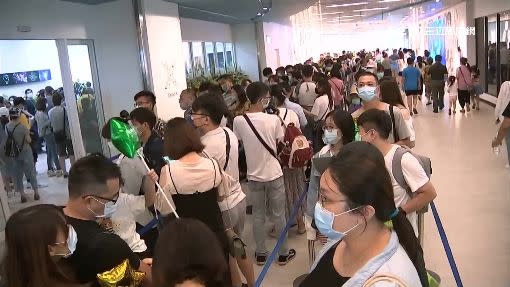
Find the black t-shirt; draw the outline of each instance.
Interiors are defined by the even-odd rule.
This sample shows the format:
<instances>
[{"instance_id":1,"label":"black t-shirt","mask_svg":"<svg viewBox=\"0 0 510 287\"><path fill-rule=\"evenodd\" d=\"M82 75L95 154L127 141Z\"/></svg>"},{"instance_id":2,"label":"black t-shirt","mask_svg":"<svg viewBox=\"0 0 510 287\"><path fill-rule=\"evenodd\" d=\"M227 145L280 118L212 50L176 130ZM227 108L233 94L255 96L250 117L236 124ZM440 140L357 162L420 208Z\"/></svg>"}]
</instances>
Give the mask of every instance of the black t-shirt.
<instances>
[{"instance_id":1,"label":"black t-shirt","mask_svg":"<svg viewBox=\"0 0 510 287\"><path fill-rule=\"evenodd\" d=\"M448 74L448 70L447 70L446 66L440 63L437 62L430 66L429 71L429 72L431 76L431 80L440 80L444 81L444 78L445 74Z\"/></svg>"},{"instance_id":2,"label":"black t-shirt","mask_svg":"<svg viewBox=\"0 0 510 287\"><path fill-rule=\"evenodd\" d=\"M132 268L138 269L140 265L140 261L136 254L132 252L127 243L118 236L112 233L107 232L95 221L76 219L77 218L67 217L68 223L72 225L77 234L78 240L77 247L72 256L68 259L68 263L72 266L76 275L77 279L80 283L85 283L95 281L98 273L102 273L109 270L123 262L125 259L129 259Z\"/></svg>"},{"instance_id":3,"label":"black t-shirt","mask_svg":"<svg viewBox=\"0 0 510 287\"><path fill-rule=\"evenodd\" d=\"M143 153L146 160L147 165L156 172L159 177L162 167L166 164L163 158L163 141L156 133L152 132L152 133L146 144L144 145L143 149Z\"/></svg>"},{"instance_id":4,"label":"black t-shirt","mask_svg":"<svg viewBox=\"0 0 510 287\"><path fill-rule=\"evenodd\" d=\"M502 114L504 117L509 118L510 118L510 103L509 103Z\"/></svg>"},{"instance_id":5,"label":"black t-shirt","mask_svg":"<svg viewBox=\"0 0 510 287\"><path fill-rule=\"evenodd\" d=\"M341 286L347 282L351 278L347 277L342 277L334 268L333 263L333 259L336 248L336 246L334 246L323 256L316 267L304 280L298 287L314 287L318 286L325 287L337 287Z\"/></svg>"}]
</instances>

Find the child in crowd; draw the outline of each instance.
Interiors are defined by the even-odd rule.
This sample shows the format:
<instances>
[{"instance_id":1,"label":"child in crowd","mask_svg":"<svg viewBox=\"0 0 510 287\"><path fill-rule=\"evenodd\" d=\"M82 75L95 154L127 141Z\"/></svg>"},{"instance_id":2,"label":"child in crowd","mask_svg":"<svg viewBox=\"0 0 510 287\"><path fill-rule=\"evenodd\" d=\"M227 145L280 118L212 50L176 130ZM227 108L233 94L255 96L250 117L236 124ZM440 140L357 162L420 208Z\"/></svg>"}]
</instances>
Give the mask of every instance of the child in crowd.
<instances>
[{"instance_id":1,"label":"child in crowd","mask_svg":"<svg viewBox=\"0 0 510 287\"><path fill-rule=\"evenodd\" d=\"M480 110L480 95L483 94L483 89L480 83L480 78L479 80L480 75L480 71L479 70L476 66L472 66L471 68L471 72L473 88L471 92L471 96L473 105L472 106L473 110Z\"/></svg>"},{"instance_id":2,"label":"child in crowd","mask_svg":"<svg viewBox=\"0 0 510 287\"><path fill-rule=\"evenodd\" d=\"M456 113L456 105L458 94L456 77L452 75L453 76L449 76L447 84L447 92L449 96L449 115L453 114L452 113L452 109L454 114Z\"/></svg>"}]
</instances>

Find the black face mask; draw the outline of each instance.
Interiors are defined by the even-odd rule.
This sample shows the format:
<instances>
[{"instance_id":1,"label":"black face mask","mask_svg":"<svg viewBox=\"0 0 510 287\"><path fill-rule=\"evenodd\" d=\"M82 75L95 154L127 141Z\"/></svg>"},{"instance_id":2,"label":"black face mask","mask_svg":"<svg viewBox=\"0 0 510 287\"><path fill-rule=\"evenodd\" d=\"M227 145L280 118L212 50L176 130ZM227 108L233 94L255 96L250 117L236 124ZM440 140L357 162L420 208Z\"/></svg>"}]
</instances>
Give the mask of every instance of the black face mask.
<instances>
[{"instance_id":1,"label":"black face mask","mask_svg":"<svg viewBox=\"0 0 510 287\"><path fill-rule=\"evenodd\" d=\"M9 123L9 118L4 116L3 116L1 117L0 118L0 123L3 127L4 126L8 123Z\"/></svg>"}]
</instances>

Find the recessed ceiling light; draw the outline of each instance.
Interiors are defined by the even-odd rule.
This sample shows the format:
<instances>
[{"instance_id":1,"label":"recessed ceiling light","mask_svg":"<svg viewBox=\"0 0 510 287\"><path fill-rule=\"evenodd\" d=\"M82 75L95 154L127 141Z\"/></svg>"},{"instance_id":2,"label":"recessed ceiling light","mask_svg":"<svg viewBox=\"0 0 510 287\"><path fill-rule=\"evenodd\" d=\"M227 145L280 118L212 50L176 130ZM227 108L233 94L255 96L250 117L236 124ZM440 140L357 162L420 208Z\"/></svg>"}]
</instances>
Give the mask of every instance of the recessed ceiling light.
<instances>
[{"instance_id":1,"label":"recessed ceiling light","mask_svg":"<svg viewBox=\"0 0 510 287\"><path fill-rule=\"evenodd\" d=\"M261 16L263 14L259 12L258 14L257 12L257 16Z\"/></svg>"},{"instance_id":2,"label":"recessed ceiling light","mask_svg":"<svg viewBox=\"0 0 510 287\"><path fill-rule=\"evenodd\" d=\"M339 4L329 5L326 6L327 8L342 7L356 6L370 4L367 2L358 2L356 3Z\"/></svg>"},{"instance_id":3,"label":"recessed ceiling light","mask_svg":"<svg viewBox=\"0 0 510 287\"><path fill-rule=\"evenodd\" d=\"M263 7L263 10L268 10L270 8L266 7Z\"/></svg>"},{"instance_id":4,"label":"recessed ceiling light","mask_svg":"<svg viewBox=\"0 0 510 287\"><path fill-rule=\"evenodd\" d=\"M389 7L379 7L375 8L369 8L363 9L353 10L353 12L359 12L368 11L383 10L389 9Z\"/></svg>"},{"instance_id":5,"label":"recessed ceiling light","mask_svg":"<svg viewBox=\"0 0 510 287\"><path fill-rule=\"evenodd\" d=\"M432 8L431 11L435 11L436 9L437 8Z\"/></svg>"},{"instance_id":6,"label":"recessed ceiling light","mask_svg":"<svg viewBox=\"0 0 510 287\"><path fill-rule=\"evenodd\" d=\"M439 0L434 1L437 3L438 3L441 1Z\"/></svg>"}]
</instances>

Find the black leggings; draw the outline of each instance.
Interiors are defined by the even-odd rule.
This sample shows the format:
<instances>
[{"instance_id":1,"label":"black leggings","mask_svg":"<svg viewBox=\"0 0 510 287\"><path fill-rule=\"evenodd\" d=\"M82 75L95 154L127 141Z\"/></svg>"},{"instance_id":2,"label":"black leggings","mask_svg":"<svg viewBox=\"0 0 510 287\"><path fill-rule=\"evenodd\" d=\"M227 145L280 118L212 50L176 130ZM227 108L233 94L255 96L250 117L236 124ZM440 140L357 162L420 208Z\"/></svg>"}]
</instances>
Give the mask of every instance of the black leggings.
<instances>
[{"instance_id":1,"label":"black leggings","mask_svg":"<svg viewBox=\"0 0 510 287\"><path fill-rule=\"evenodd\" d=\"M470 92L467 90L462 90L458 89L458 100L460 105L463 110L465 106L465 105L469 106L470 104Z\"/></svg>"}]
</instances>

